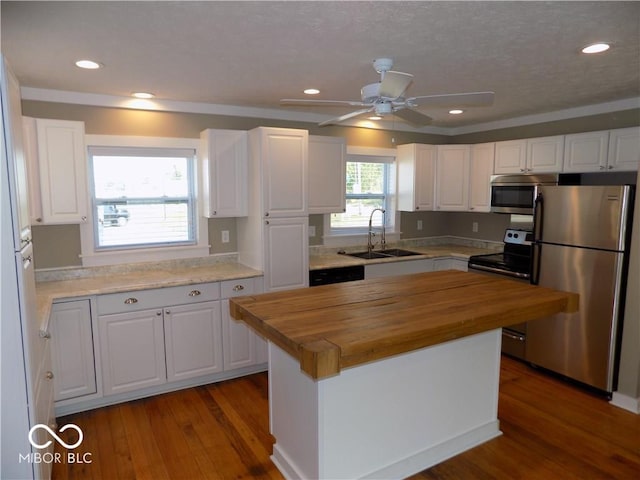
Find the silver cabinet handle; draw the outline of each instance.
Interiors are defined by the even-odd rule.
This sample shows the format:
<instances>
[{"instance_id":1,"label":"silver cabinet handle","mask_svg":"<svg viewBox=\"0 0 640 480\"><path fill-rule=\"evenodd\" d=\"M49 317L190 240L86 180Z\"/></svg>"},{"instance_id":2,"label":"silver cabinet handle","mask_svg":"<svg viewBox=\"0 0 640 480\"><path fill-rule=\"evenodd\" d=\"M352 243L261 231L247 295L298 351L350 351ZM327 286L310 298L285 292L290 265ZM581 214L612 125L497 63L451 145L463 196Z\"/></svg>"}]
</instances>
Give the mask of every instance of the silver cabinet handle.
<instances>
[{"instance_id":1,"label":"silver cabinet handle","mask_svg":"<svg viewBox=\"0 0 640 480\"><path fill-rule=\"evenodd\" d=\"M35 219L36 222L41 223L43 221L42 218L39 217Z\"/></svg>"},{"instance_id":2,"label":"silver cabinet handle","mask_svg":"<svg viewBox=\"0 0 640 480\"><path fill-rule=\"evenodd\" d=\"M161 316L162 315L162 311L157 311L156 314L157 316Z\"/></svg>"},{"instance_id":3,"label":"silver cabinet handle","mask_svg":"<svg viewBox=\"0 0 640 480\"><path fill-rule=\"evenodd\" d=\"M138 302L138 299L134 297L131 297L124 300L124 304L125 304L129 305L134 304Z\"/></svg>"},{"instance_id":4,"label":"silver cabinet handle","mask_svg":"<svg viewBox=\"0 0 640 480\"><path fill-rule=\"evenodd\" d=\"M233 291L237 292L240 291L244 290L244 286L238 284L233 287Z\"/></svg>"},{"instance_id":5,"label":"silver cabinet handle","mask_svg":"<svg viewBox=\"0 0 640 480\"><path fill-rule=\"evenodd\" d=\"M269 212L266 212L264 216L267 217L269 216Z\"/></svg>"},{"instance_id":6,"label":"silver cabinet handle","mask_svg":"<svg viewBox=\"0 0 640 480\"><path fill-rule=\"evenodd\" d=\"M171 312L168 308L166 311L165 309L165 313L168 315L172 314L171 313Z\"/></svg>"},{"instance_id":7,"label":"silver cabinet handle","mask_svg":"<svg viewBox=\"0 0 640 480\"><path fill-rule=\"evenodd\" d=\"M58 430L58 424L55 422L53 422L48 425L51 430L56 431Z\"/></svg>"},{"instance_id":8,"label":"silver cabinet handle","mask_svg":"<svg viewBox=\"0 0 640 480\"><path fill-rule=\"evenodd\" d=\"M49 371L48 370L45 374L45 378L49 380L51 380L55 377L54 376L53 372Z\"/></svg>"},{"instance_id":9,"label":"silver cabinet handle","mask_svg":"<svg viewBox=\"0 0 640 480\"><path fill-rule=\"evenodd\" d=\"M201 291L197 290L193 290L187 294L189 295L187 296L194 297L201 295Z\"/></svg>"},{"instance_id":10,"label":"silver cabinet handle","mask_svg":"<svg viewBox=\"0 0 640 480\"><path fill-rule=\"evenodd\" d=\"M50 339L51 337L51 335L49 331L45 330L40 330L39 333L39 337L45 339Z\"/></svg>"},{"instance_id":11,"label":"silver cabinet handle","mask_svg":"<svg viewBox=\"0 0 640 480\"><path fill-rule=\"evenodd\" d=\"M612 170L614 167L611 165L609 165L608 168L610 170Z\"/></svg>"}]
</instances>

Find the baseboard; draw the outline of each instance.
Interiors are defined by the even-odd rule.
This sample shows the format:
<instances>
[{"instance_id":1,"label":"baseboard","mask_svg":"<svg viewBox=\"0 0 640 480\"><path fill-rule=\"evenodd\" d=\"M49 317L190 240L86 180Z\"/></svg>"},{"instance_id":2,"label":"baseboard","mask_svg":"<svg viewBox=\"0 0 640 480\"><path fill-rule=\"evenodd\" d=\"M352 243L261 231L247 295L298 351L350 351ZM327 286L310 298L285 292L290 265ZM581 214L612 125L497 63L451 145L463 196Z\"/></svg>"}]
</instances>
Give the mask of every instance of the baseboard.
<instances>
[{"instance_id":1,"label":"baseboard","mask_svg":"<svg viewBox=\"0 0 640 480\"><path fill-rule=\"evenodd\" d=\"M373 479L390 478L405 478L420 472L459 454L469 449L486 442L503 434L499 429L499 420L495 420L434 446L421 451L411 456L371 473L367 474L363 478Z\"/></svg>"},{"instance_id":2,"label":"baseboard","mask_svg":"<svg viewBox=\"0 0 640 480\"><path fill-rule=\"evenodd\" d=\"M629 411L635 414L640 414L640 398L635 398L622 394L618 392L613 392L612 397L610 404L615 406Z\"/></svg>"},{"instance_id":3,"label":"baseboard","mask_svg":"<svg viewBox=\"0 0 640 480\"><path fill-rule=\"evenodd\" d=\"M360 478L370 479L393 478L405 478L422 471L457 455L469 449L502 435L499 429L499 420L495 420L434 446L428 448L406 458L365 475ZM279 447L277 442L273 447L272 461L287 480L300 479L304 477L297 467Z\"/></svg>"}]
</instances>

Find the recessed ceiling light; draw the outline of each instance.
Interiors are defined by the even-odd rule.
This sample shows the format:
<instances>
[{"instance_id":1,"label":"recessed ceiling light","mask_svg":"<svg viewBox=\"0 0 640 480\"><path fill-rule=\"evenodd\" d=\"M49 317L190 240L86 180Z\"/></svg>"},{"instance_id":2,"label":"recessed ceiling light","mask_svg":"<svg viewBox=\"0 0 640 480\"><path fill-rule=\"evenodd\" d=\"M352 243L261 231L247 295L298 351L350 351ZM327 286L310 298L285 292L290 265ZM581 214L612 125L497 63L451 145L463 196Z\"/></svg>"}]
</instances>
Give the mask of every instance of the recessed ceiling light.
<instances>
[{"instance_id":1,"label":"recessed ceiling light","mask_svg":"<svg viewBox=\"0 0 640 480\"><path fill-rule=\"evenodd\" d=\"M143 92L135 92L131 94L133 95L132 96L139 99L149 99L154 98L155 95L153 93Z\"/></svg>"},{"instance_id":2,"label":"recessed ceiling light","mask_svg":"<svg viewBox=\"0 0 640 480\"><path fill-rule=\"evenodd\" d=\"M314 88L304 89L304 93L310 95L316 95L320 93L320 90Z\"/></svg>"},{"instance_id":3,"label":"recessed ceiling light","mask_svg":"<svg viewBox=\"0 0 640 480\"><path fill-rule=\"evenodd\" d=\"M367 118L370 120L374 120L375 121L380 120L383 118L380 116L372 116Z\"/></svg>"},{"instance_id":4,"label":"recessed ceiling light","mask_svg":"<svg viewBox=\"0 0 640 480\"><path fill-rule=\"evenodd\" d=\"M463 112L463 110L459 109L453 109L449 111L449 114L455 115L462 114Z\"/></svg>"},{"instance_id":5,"label":"recessed ceiling light","mask_svg":"<svg viewBox=\"0 0 640 480\"><path fill-rule=\"evenodd\" d=\"M610 45L606 43L596 43L587 46L582 49L582 53L590 54L599 53L606 51L610 48Z\"/></svg>"},{"instance_id":6,"label":"recessed ceiling light","mask_svg":"<svg viewBox=\"0 0 640 480\"><path fill-rule=\"evenodd\" d=\"M88 60L80 60L75 62L75 65L80 68L87 69L98 69L102 67L103 66L99 63L94 61Z\"/></svg>"}]
</instances>

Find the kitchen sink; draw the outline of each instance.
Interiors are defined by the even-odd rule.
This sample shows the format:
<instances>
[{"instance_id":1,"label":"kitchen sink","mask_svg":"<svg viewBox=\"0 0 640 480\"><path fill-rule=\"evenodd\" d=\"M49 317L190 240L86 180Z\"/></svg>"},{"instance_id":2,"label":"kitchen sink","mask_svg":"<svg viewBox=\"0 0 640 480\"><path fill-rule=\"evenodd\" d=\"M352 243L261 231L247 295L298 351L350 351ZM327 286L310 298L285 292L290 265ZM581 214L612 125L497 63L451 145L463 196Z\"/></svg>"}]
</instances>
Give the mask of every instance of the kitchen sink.
<instances>
[{"instance_id":1,"label":"kitchen sink","mask_svg":"<svg viewBox=\"0 0 640 480\"><path fill-rule=\"evenodd\" d=\"M392 256L381 252L376 252L362 251L364 252L360 252L346 253L346 255L358 258L365 259L372 259L389 258Z\"/></svg>"},{"instance_id":2,"label":"kitchen sink","mask_svg":"<svg viewBox=\"0 0 640 480\"><path fill-rule=\"evenodd\" d=\"M398 257L410 256L417 255L422 255L419 253L401 249L386 249L388 250L376 251L364 251L360 252L346 253L346 255L358 258L365 259L376 259Z\"/></svg>"}]
</instances>

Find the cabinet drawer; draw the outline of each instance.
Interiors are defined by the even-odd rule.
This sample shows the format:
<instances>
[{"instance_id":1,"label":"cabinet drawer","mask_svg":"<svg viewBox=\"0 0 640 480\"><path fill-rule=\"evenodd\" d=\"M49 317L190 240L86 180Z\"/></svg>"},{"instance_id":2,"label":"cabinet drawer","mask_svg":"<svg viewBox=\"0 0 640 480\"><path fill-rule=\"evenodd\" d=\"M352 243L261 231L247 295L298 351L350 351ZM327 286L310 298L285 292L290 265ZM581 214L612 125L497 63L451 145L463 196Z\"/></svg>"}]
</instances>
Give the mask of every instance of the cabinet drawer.
<instances>
[{"instance_id":1,"label":"cabinet drawer","mask_svg":"<svg viewBox=\"0 0 640 480\"><path fill-rule=\"evenodd\" d=\"M244 295L248 295L253 294L255 289L254 284L254 278L244 278L246 279L229 280L221 282L221 298L230 298Z\"/></svg>"},{"instance_id":2,"label":"cabinet drawer","mask_svg":"<svg viewBox=\"0 0 640 480\"><path fill-rule=\"evenodd\" d=\"M196 303L220 299L220 284L216 282L214 283L198 284L137 291L103 295L97 297L98 314L124 313L152 308L158 308L170 305L178 305Z\"/></svg>"}]
</instances>

